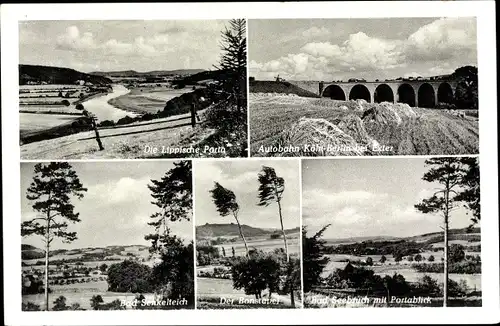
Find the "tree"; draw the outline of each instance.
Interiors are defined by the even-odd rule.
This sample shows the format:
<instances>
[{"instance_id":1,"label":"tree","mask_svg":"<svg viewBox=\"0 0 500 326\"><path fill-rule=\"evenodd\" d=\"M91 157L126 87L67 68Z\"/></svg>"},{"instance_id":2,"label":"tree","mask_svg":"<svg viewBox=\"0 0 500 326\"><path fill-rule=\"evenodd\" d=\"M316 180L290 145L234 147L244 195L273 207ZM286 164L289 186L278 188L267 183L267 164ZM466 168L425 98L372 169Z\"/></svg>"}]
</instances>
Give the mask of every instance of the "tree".
<instances>
[{"instance_id":1,"label":"tree","mask_svg":"<svg viewBox=\"0 0 500 326\"><path fill-rule=\"evenodd\" d=\"M141 264L130 259L126 259L120 263L112 264L108 269L108 276L107 280L108 284L108 291L119 292L146 293L151 292L152 288L150 284L151 269L149 266Z\"/></svg>"},{"instance_id":2,"label":"tree","mask_svg":"<svg viewBox=\"0 0 500 326\"><path fill-rule=\"evenodd\" d=\"M415 261L418 262L422 261L422 257L421 254L416 254L414 258Z\"/></svg>"},{"instance_id":3,"label":"tree","mask_svg":"<svg viewBox=\"0 0 500 326\"><path fill-rule=\"evenodd\" d=\"M150 283L154 291L159 293L164 297L171 299L180 299L184 298L188 301L188 305L194 305L194 271L193 242L185 246L181 239L174 235L168 234L165 238L164 246L165 250L162 250L159 263L152 268L150 279Z\"/></svg>"},{"instance_id":4,"label":"tree","mask_svg":"<svg viewBox=\"0 0 500 326\"><path fill-rule=\"evenodd\" d=\"M326 241L322 238L323 234L330 225L329 223L311 237L307 237L307 227L302 227L302 233L303 273L304 293L311 291L313 287L321 283L321 275L329 260L324 254L326 248L325 245Z\"/></svg>"},{"instance_id":5,"label":"tree","mask_svg":"<svg viewBox=\"0 0 500 326\"><path fill-rule=\"evenodd\" d=\"M465 203L464 206L469 210L467 211L472 212L472 218L471 218L473 225L479 223L480 219L480 184L479 161L477 157L464 157L460 159L460 160L466 170L460 182L462 189L456 197L456 200L459 200Z\"/></svg>"},{"instance_id":6,"label":"tree","mask_svg":"<svg viewBox=\"0 0 500 326\"><path fill-rule=\"evenodd\" d=\"M394 258L394 259L396 263L400 262L403 258L403 256L399 253L395 255Z\"/></svg>"},{"instance_id":7,"label":"tree","mask_svg":"<svg viewBox=\"0 0 500 326\"><path fill-rule=\"evenodd\" d=\"M238 219L239 206L236 201L236 197L234 193L230 190L225 188L217 182L214 182L214 188L210 192L214 203L219 213L222 217L232 214L235 219L237 223L240 235L244 243L246 251L246 256L249 257L249 251L248 246L241 227L240 223Z\"/></svg>"},{"instance_id":8,"label":"tree","mask_svg":"<svg viewBox=\"0 0 500 326\"><path fill-rule=\"evenodd\" d=\"M463 261L465 258L465 253L464 248L462 245L458 244L453 244L450 246L449 255L449 259L450 263L455 263Z\"/></svg>"},{"instance_id":9,"label":"tree","mask_svg":"<svg viewBox=\"0 0 500 326\"><path fill-rule=\"evenodd\" d=\"M36 235L41 237L45 245L45 301L46 305L45 309L49 311L49 292L48 287L50 246L55 238L60 238L64 243L69 243L77 239L77 233L68 231L68 222L74 223L80 222L79 213L75 212L72 202L72 197L79 199L83 198L84 194L88 189L84 188L77 175L70 164L66 162L51 162L49 163L39 163L35 165L33 180L27 191L26 198L32 202L32 208L38 214L35 218L22 222L21 227L21 236L27 236Z\"/></svg>"},{"instance_id":10,"label":"tree","mask_svg":"<svg viewBox=\"0 0 500 326\"><path fill-rule=\"evenodd\" d=\"M431 254L428 258L429 263L430 262L434 262L435 261L435 257L432 255Z\"/></svg>"},{"instance_id":11,"label":"tree","mask_svg":"<svg viewBox=\"0 0 500 326\"><path fill-rule=\"evenodd\" d=\"M153 214L150 217L153 221L147 224L155 227L156 233L144 236L146 240L151 240L152 245L150 250L154 252L159 250L162 241L168 231L168 222L174 222L182 220L190 221L190 215L192 211L192 166L191 161L187 161L174 162L174 168L170 169L160 180L151 180L151 183L148 187L154 200L152 203L158 207L160 211Z\"/></svg>"},{"instance_id":12,"label":"tree","mask_svg":"<svg viewBox=\"0 0 500 326\"><path fill-rule=\"evenodd\" d=\"M99 269L101 272L105 272L107 270L108 266L108 265L104 263L99 266Z\"/></svg>"},{"instance_id":13,"label":"tree","mask_svg":"<svg viewBox=\"0 0 500 326\"><path fill-rule=\"evenodd\" d=\"M229 21L229 28L226 27L222 34L222 40L220 45L222 53L219 63L214 67L218 70L225 72L225 78L221 81L224 91L230 93L232 98L236 99L237 108L240 112L246 101L246 70L247 59L246 38L246 19L233 19Z\"/></svg>"},{"instance_id":14,"label":"tree","mask_svg":"<svg viewBox=\"0 0 500 326\"><path fill-rule=\"evenodd\" d=\"M380 263L384 264L385 263L387 259L385 255L382 255L380 259Z\"/></svg>"},{"instance_id":15,"label":"tree","mask_svg":"<svg viewBox=\"0 0 500 326\"><path fill-rule=\"evenodd\" d=\"M441 213L444 221L444 278L443 305L447 307L448 291L448 264L449 260L448 253L448 237L449 221L452 211L457 208L458 202L457 197L464 174L466 172L459 158L451 157L443 157L439 158L432 158L425 161L425 165L429 167L429 169L422 178L425 181L440 184L438 190L429 198L423 199L421 203L415 205L415 208L422 213L430 214Z\"/></svg>"},{"instance_id":16,"label":"tree","mask_svg":"<svg viewBox=\"0 0 500 326\"><path fill-rule=\"evenodd\" d=\"M223 258L224 257L226 257L226 253L224 247L222 247Z\"/></svg>"},{"instance_id":17,"label":"tree","mask_svg":"<svg viewBox=\"0 0 500 326\"><path fill-rule=\"evenodd\" d=\"M104 302L104 301L101 295L95 295L90 299L91 304L91 308L92 306L93 310L97 310L99 309L99 305Z\"/></svg>"},{"instance_id":18,"label":"tree","mask_svg":"<svg viewBox=\"0 0 500 326\"><path fill-rule=\"evenodd\" d=\"M244 289L245 294L255 295L256 299L262 298L261 292L268 288L270 297L272 292L276 292L279 288L280 279L282 267L278 256L260 251L252 251L252 254L248 257L246 257L233 264L231 271L233 283L233 287L236 289Z\"/></svg>"},{"instance_id":19,"label":"tree","mask_svg":"<svg viewBox=\"0 0 500 326\"><path fill-rule=\"evenodd\" d=\"M273 202L277 203L280 222L281 229L283 237L287 265L290 260L288 249L286 233L284 229L281 202L285 186L285 180L277 175L273 167L263 166L258 175L259 186L258 190L259 206L269 206ZM290 292L291 306L295 307L293 283L290 283L291 287Z\"/></svg>"},{"instance_id":20,"label":"tree","mask_svg":"<svg viewBox=\"0 0 500 326\"><path fill-rule=\"evenodd\" d=\"M235 250L233 246L232 249L232 256L235 257Z\"/></svg>"},{"instance_id":21,"label":"tree","mask_svg":"<svg viewBox=\"0 0 500 326\"><path fill-rule=\"evenodd\" d=\"M258 206L269 206L272 202L276 202L278 207L278 211L280 220L281 229L283 236L285 252L288 261L289 261L289 257L287 241L286 235L283 224L283 219L281 206L281 202L283 194L285 187L285 182L283 178L278 176L275 171L272 167L263 166L258 176L259 185L258 192L259 201Z\"/></svg>"},{"instance_id":22,"label":"tree","mask_svg":"<svg viewBox=\"0 0 500 326\"><path fill-rule=\"evenodd\" d=\"M371 266L373 265L373 259L371 257L367 257L366 261L366 265Z\"/></svg>"},{"instance_id":23,"label":"tree","mask_svg":"<svg viewBox=\"0 0 500 326\"><path fill-rule=\"evenodd\" d=\"M410 262L414 261L414 257L410 255L410 256L407 257L407 260Z\"/></svg>"},{"instance_id":24,"label":"tree","mask_svg":"<svg viewBox=\"0 0 500 326\"><path fill-rule=\"evenodd\" d=\"M65 297L61 295L53 302L53 310L56 311L60 311L67 310L68 307L66 305L66 299Z\"/></svg>"},{"instance_id":25,"label":"tree","mask_svg":"<svg viewBox=\"0 0 500 326\"><path fill-rule=\"evenodd\" d=\"M478 109L478 71L477 67L473 66L465 66L459 68L455 70L451 77L458 82L455 93L455 103L458 109Z\"/></svg>"}]
</instances>

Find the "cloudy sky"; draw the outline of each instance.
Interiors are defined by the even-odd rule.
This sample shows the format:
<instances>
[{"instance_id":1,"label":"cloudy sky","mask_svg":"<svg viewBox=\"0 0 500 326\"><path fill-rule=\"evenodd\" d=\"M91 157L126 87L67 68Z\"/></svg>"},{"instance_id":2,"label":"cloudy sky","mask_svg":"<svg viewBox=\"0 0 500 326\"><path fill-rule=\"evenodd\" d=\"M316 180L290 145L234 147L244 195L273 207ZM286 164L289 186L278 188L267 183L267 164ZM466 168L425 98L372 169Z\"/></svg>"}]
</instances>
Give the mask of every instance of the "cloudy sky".
<instances>
[{"instance_id":1,"label":"cloudy sky","mask_svg":"<svg viewBox=\"0 0 500 326\"><path fill-rule=\"evenodd\" d=\"M396 158L392 159L348 159L326 160L306 160L302 162L303 173L303 224L312 232L316 232L328 223L332 224L325 232L325 238L331 239L364 236L408 236L441 231L442 217L437 215L420 213L414 209L414 205L433 194L437 185L421 180L422 176L428 169L424 164L425 159L417 158ZM450 228L460 228L470 226L470 216L466 215L462 207L453 212L450 221Z\"/></svg>"},{"instance_id":2,"label":"cloudy sky","mask_svg":"<svg viewBox=\"0 0 500 326\"><path fill-rule=\"evenodd\" d=\"M83 72L100 71L134 70L139 71L187 69L210 69L218 60L220 52L219 44L221 32L224 28L226 21L218 20L180 20L178 21L28 21L19 23L20 64L46 65L72 68Z\"/></svg>"},{"instance_id":3,"label":"cloudy sky","mask_svg":"<svg viewBox=\"0 0 500 326\"><path fill-rule=\"evenodd\" d=\"M395 78L402 76L431 76L450 73L462 65L477 65L477 51L476 18L461 18L397 18L375 19L325 19L303 20L250 20L248 24L249 36L249 65L250 75L262 80L273 79L278 74L285 79L296 80L322 80L327 81L354 78L364 78L368 80Z\"/></svg>"},{"instance_id":4,"label":"cloudy sky","mask_svg":"<svg viewBox=\"0 0 500 326\"><path fill-rule=\"evenodd\" d=\"M196 214L195 225L201 225L208 223L236 223L232 215L221 217L217 211L209 192L214 186L214 182L218 182L235 193L240 209L238 217L241 224L262 228L273 228L280 229L277 204L272 204L267 207L257 206L259 181L257 177L263 165L273 167L278 175L285 179L285 189L282 201L283 222L285 229L300 227L300 211L299 206L300 194L299 165L296 160L236 160L234 161L204 161L195 163L195 210Z\"/></svg>"},{"instance_id":5,"label":"cloudy sky","mask_svg":"<svg viewBox=\"0 0 500 326\"><path fill-rule=\"evenodd\" d=\"M158 180L169 170L173 167L173 163L168 161L151 161L147 162L99 162L71 163L82 183L88 190L82 200L74 199L75 211L80 213L81 222L74 224L70 223L68 230L77 232L78 239L70 244L63 244L59 239L53 242L54 249L62 248L66 249L71 248L100 247L114 245L150 245L144 238L145 234L154 233L154 228L146 224L150 221L149 215L157 211L156 206L151 204L152 198L147 185L151 179ZM26 197L26 191L33 178L34 163L21 163L21 211L23 220L35 217L35 213ZM191 241L193 237L193 228L192 221L170 223L172 232L187 241ZM42 244L38 236L23 237L23 243L34 245L41 248Z\"/></svg>"}]
</instances>

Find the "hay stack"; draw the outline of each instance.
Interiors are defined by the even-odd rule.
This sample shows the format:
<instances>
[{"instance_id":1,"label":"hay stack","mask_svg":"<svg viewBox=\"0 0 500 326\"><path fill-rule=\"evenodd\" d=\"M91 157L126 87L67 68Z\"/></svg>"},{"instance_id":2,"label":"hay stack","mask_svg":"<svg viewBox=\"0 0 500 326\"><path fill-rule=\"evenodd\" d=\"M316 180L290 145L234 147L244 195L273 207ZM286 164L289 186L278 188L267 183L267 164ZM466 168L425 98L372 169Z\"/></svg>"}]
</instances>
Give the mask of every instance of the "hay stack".
<instances>
[{"instance_id":1,"label":"hay stack","mask_svg":"<svg viewBox=\"0 0 500 326\"><path fill-rule=\"evenodd\" d=\"M365 124L369 123L384 124L393 124L400 125L402 122L402 120L398 113L394 109L392 104L386 103L382 103L364 111L362 119Z\"/></svg>"},{"instance_id":2,"label":"hay stack","mask_svg":"<svg viewBox=\"0 0 500 326\"><path fill-rule=\"evenodd\" d=\"M367 145L369 149L379 145L377 141L370 137L365 128L363 122L360 117L354 114L349 114L341 119L337 125L340 129L348 135L352 137L358 144Z\"/></svg>"},{"instance_id":3,"label":"hay stack","mask_svg":"<svg viewBox=\"0 0 500 326\"><path fill-rule=\"evenodd\" d=\"M324 119L316 119L303 117L289 129L283 132L278 143L282 146L286 146L291 145L300 147L302 151L294 153L295 156L330 156L343 155L350 156L363 155L363 151L359 150L356 142L352 137L330 122ZM328 150L328 145L335 147L348 146L354 150L344 151ZM304 151L305 146L313 146L322 147L324 150L313 152Z\"/></svg>"}]
</instances>

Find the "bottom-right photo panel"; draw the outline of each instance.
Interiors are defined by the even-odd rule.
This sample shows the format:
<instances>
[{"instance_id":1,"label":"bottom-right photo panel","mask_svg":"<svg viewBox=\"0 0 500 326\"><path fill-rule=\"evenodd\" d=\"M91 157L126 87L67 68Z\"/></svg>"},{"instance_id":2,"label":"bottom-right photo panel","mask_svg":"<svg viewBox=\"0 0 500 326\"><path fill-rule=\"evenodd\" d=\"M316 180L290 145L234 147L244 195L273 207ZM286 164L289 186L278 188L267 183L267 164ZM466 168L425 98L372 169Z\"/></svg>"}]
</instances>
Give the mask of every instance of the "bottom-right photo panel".
<instances>
[{"instance_id":1,"label":"bottom-right photo panel","mask_svg":"<svg viewBox=\"0 0 500 326\"><path fill-rule=\"evenodd\" d=\"M407 307L482 306L481 275L481 254L479 164L478 157L452 157L396 158L312 159L302 161L302 236L304 308L350 307Z\"/></svg>"}]
</instances>

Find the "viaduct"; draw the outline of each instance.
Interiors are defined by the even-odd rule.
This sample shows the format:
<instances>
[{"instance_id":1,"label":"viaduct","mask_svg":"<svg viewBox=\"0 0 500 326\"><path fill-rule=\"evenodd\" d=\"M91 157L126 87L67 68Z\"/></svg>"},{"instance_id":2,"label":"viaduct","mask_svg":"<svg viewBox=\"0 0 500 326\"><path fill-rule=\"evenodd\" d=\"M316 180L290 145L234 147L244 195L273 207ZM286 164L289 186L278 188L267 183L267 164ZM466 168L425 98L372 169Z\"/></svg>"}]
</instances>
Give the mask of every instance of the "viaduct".
<instances>
[{"instance_id":1,"label":"viaduct","mask_svg":"<svg viewBox=\"0 0 500 326\"><path fill-rule=\"evenodd\" d=\"M405 103L413 107L433 108L439 103L452 103L457 86L457 82L453 80L392 80L390 81L366 82L329 82L307 81L290 81L290 83L321 96L337 100L348 100L363 99L371 103L389 102L394 103Z\"/></svg>"}]
</instances>

